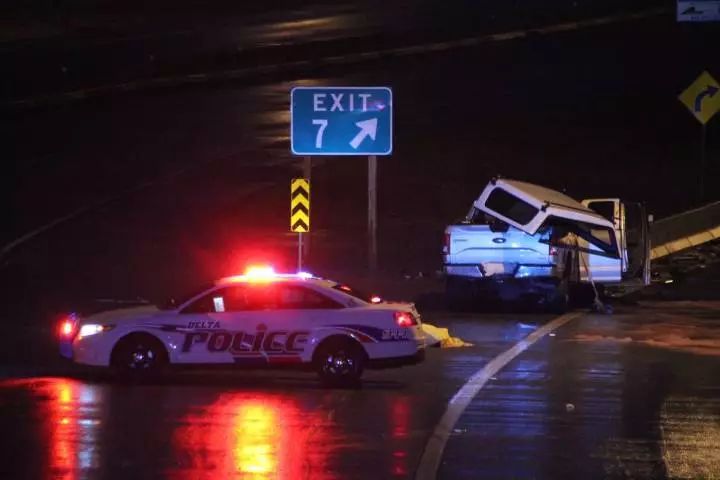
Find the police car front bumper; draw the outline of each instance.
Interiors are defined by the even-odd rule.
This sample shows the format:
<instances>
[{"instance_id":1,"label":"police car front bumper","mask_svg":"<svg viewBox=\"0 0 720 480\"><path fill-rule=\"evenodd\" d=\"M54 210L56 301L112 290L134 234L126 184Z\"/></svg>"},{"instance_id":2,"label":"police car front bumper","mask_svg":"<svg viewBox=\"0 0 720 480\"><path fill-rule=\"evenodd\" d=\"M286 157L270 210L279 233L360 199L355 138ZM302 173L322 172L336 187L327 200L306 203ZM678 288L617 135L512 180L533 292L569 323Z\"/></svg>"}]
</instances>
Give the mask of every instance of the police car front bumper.
<instances>
[{"instance_id":1,"label":"police car front bumper","mask_svg":"<svg viewBox=\"0 0 720 480\"><path fill-rule=\"evenodd\" d=\"M413 355L407 356L372 359L368 360L367 367L371 369L379 369L394 368L422 363L425 359L425 348L421 348Z\"/></svg>"},{"instance_id":2,"label":"police car front bumper","mask_svg":"<svg viewBox=\"0 0 720 480\"><path fill-rule=\"evenodd\" d=\"M62 357L72 360L73 358L73 349L72 342L70 341L61 341L59 344L59 352Z\"/></svg>"}]
</instances>

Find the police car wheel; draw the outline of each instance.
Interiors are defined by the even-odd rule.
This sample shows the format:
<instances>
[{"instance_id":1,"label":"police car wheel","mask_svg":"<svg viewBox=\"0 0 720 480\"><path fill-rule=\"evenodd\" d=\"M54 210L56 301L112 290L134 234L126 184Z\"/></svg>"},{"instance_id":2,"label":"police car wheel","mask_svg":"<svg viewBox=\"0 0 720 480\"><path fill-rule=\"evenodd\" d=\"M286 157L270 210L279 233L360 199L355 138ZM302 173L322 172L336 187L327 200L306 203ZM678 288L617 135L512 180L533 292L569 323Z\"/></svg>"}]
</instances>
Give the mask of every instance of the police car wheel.
<instances>
[{"instance_id":1,"label":"police car wheel","mask_svg":"<svg viewBox=\"0 0 720 480\"><path fill-rule=\"evenodd\" d=\"M114 349L112 355L112 366L122 373L134 375L145 375L159 372L167 363L167 353L162 343L150 335L140 334L132 334L120 341Z\"/></svg>"},{"instance_id":2,"label":"police car wheel","mask_svg":"<svg viewBox=\"0 0 720 480\"><path fill-rule=\"evenodd\" d=\"M327 386L350 386L358 383L362 374L365 361L365 354L361 347L352 341L334 341L325 345L321 346L316 358L316 368L321 379Z\"/></svg>"}]
</instances>

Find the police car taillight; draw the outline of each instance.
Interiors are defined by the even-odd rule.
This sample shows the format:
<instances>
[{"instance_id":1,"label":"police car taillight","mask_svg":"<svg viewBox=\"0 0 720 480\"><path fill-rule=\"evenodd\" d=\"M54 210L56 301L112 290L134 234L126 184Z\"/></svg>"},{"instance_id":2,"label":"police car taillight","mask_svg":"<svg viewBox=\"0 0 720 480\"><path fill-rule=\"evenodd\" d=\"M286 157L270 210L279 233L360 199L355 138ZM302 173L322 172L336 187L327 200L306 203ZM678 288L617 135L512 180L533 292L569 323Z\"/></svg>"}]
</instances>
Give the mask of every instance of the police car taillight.
<instances>
[{"instance_id":1,"label":"police car taillight","mask_svg":"<svg viewBox=\"0 0 720 480\"><path fill-rule=\"evenodd\" d=\"M396 322L399 327L409 327L415 325L417 325L417 321L413 315L408 312L400 311L395 313L395 318Z\"/></svg>"},{"instance_id":2,"label":"police car taillight","mask_svg":"<svg viewBox=\"0 0 720 480\"><path fill-rule=\"evenodd\" d=\"M58 327L58 332L59 336L63 339L70 340L74 338L77 332L78 324L77 320L73 314L62 319Z\"/></svg>"}]
</instances>

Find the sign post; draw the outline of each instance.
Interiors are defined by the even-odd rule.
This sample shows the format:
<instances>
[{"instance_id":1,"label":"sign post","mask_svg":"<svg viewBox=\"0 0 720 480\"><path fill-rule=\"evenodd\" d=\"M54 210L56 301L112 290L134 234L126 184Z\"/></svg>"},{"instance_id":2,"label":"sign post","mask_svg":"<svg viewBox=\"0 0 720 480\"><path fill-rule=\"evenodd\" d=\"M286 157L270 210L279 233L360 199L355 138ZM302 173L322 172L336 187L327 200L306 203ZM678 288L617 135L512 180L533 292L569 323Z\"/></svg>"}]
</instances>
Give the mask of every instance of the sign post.
<instances>
[{"instance_id":1,"label":"sign post","mask_svg":"<svg viewBox=\"0 0 720 480\"><path fill-rule=\"evenodd\" d=\"M377 270L377 157L373 155L368 157L368 233L369 237L368 244L368 266L371 271Z\"/></svg>"},{"instance_id":2,"label":"sign post","mask_svg":"<svg viewBox=\"0 0 720 480\"><path fill-rule=\"evenodd\" d=\"M303 165L303 177L308 181L308 185L312 180L312 156L304 156ZM303 240L303 255L305 258L309 258L311 245L311 234L309 231L307 235Z\"/></svg>"},{"instance_id":3,"label":"sign post","mask_svg":"<svg viewBox=\"0 0 720 480\"><path fill-rule=\"evenodd\" d=\"M687 89L680 94L678 98L682 102L701 124L700 164L699 169L698 192L698 202L704 201L704 181L706 157L706 124L720 109L720 84L707 72L703 72Z\"/></svg>"},{"instance_id":4,"label":"sign post","mask_svg":"<svg viewBox=\"0 0 720 480\"><path fill-rule=\"evenodd\" d=\"M291 92L291 150L293 154L305 156L308 160L311 155L368 156L368 265L371 270L375 270L377 266L377 156L386 156L392 154L393 130L393 102L391 89L386 87L294 87ZM305 174L309 180L309 166Z\"/></svg>"},{"instance_id":5,"label":"sign post","mask_svg":"<svg viewBox=\"0 0 720 480\"><path fill-rule=\"evenodd\" d=\"M298 271L302 271L303 261L303 233L308 233L310 230L310 182L304 178L296 178L291 181L290 226L292 232L298 233Z\"/></svg>"}]
</instances>

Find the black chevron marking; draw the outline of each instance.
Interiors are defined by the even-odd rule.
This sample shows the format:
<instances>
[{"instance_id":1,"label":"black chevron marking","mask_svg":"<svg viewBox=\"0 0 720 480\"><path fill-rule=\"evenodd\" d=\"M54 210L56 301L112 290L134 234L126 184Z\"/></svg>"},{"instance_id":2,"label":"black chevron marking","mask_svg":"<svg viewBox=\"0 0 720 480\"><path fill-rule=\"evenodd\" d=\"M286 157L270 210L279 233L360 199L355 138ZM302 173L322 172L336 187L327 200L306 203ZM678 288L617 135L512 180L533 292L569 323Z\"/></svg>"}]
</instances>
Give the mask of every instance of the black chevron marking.
<instances>
[{"instance_id":1,"label":"black chevron marking","mask_svg":"<svg viewBox=\"0 0 720 480\"><path fill-rule=\"evenodd\" d=\"M305 205L301 204L297 204L291 211L291 216L295 215L298 211L302 211L303 212L308 216L309 216L310 212L308 208Z\"/></svg>"},{"instance_id":2,"label":"black chevron marking","mask_svg":"<svg viewBox=\"0 0 720 480\"><path fill-rule=\"evenodd\" d=\"M298 188L297 188L293 191L291 196L293 199L300 195L304 196L309 199L309 191L308 191L301 187L300 187Z\"/></svg>"},{"instance_id":3,"label":"black chevron marking","mask_svg":"<svg viewBox=\"0 0 720 480\"><path fill-rule=\"evenodd\" d=\"M305 231L309 231L309 227L303 220L299 220L295 222L292 227L292 231L297 231L300 227Z\"/></svg>"}]
</instances>

